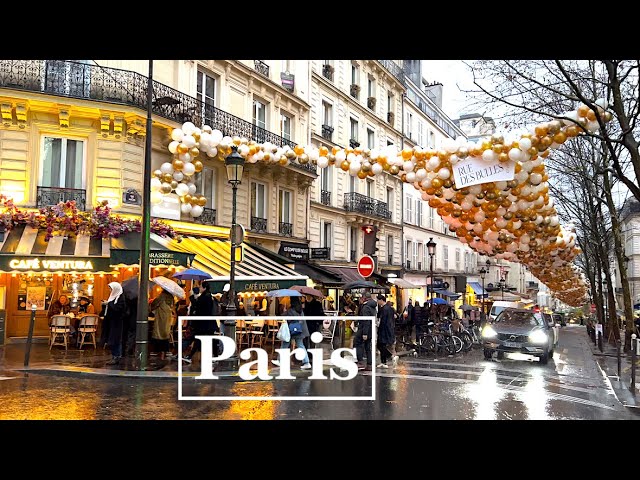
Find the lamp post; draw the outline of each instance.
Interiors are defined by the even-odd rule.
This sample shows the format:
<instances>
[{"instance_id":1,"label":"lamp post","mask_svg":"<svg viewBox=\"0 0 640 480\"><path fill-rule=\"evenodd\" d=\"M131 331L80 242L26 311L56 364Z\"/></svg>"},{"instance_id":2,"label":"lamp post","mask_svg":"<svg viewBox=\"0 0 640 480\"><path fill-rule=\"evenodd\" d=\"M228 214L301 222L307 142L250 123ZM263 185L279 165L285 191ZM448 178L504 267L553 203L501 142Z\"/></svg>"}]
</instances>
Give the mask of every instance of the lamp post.
<instances>
[{"instance_id":1,"label":"lamp post","mask_svg":"<svg viewBox=\"0 0 640 480\"><path fill-rule=\"evenodd\" d=\"M433 259L435 254L436 244L431 236L427 245L428 253L430 260L430 276L431 282L430 280L431 293L429 299L433 300L434 293L433 282L434 284L433 273Z\"/></svg>"},{"instance_id":2,"label":"lamp post","mask_svg":"<svg viewBox=\"0 0 640 480\"><path fill-rule=\"evenodd\" d=\"M232 186L232 221L230 238L231 242L230 255L230 276L228 296L228 303L226 309L226 316L235 317L236 311L235 271L235 252L237 244L236 232L237 186L241 183L244 167L245 160L241 155L237 153L237 148L234 144L232 147L232 153L225 158L225 165L229 184ZM224 324L228 328L230 337L235 340L235 330L236 320L234 319L225 320Z\"/></svg>"},{"instance_id":3,"label":"lamp post","mask_svg":"<svg viewBox=\"0 0 640 480\"><path fill-rule=\"evenodd\" d=\"M504 287L506 286L506 282L508 274L508 270L506 266L501 266L501 275L500 279L501 295L501 299L504 300Z\"/></svg>"},{"instance_id":4,"label":"lamp post","mask_svg":"<svg viewBox=\"0 0 640 480\"><path fill-rule=\"evenodd\" d=\"M482 287L483 291L481 299L481 322L484 322L485 314L484 298L486 293L485 292L485 277L488 272L484 267L482 267L479 272L482 282Z\"/></svg>"}]
</instances>

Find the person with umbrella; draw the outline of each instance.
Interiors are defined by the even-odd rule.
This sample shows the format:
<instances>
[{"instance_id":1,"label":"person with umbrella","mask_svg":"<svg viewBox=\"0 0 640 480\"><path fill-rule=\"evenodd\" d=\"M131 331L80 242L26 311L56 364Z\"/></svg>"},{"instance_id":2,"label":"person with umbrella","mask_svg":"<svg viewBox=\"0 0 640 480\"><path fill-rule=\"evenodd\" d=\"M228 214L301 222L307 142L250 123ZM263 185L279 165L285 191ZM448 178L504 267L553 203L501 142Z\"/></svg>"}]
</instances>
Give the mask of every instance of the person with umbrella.
<instances>
[{"instance_id":1,"label":"person with umbrella","mask_svg":"<svg viewBox=\"0 0 640 480\"><path fill-rule=\"evenodd\" d=\"M122 357L122 342L124 323L128 312L127 306L122 294L123 290L121 284L117 282L112 282L107 285L110 289L110 295L107 300L104 319L105 323L109 325L107 343L111 351L112 359L105 364L109 365L118 365Z\"/></svg>"},{"instance_id":2,"label":"person with umbrella","mask_svg":"<svg viewBox=\"0 0 640 480\"><path fill-rule=\"evenodd\" d=\"M196 315L201 316L220 316L220 311L219 304L211 295L209 282L202 282L201 292L195 302ZM191 324L191 331L193 336L200 335L213 335L219 332L218 323L214 320L194 320L190 322ZM194 355L201 350L201 340L195 339L190 353L186 358L191 361Z\"/></svg>"},{"instance_id":3,"label":"person with umbrella","mask_svg":"<svg viewBox=\"0 0 640 480\"><path fill-rule=\"evenodd\" d=\"M158 351L160 360L165 360L166 353L169 349L169 342L172 316L175 302L173 295L163 288L161 294L153 300L150 306L151 311L153 311L155 319L152 334L152 339L157 352Z\"/></svg>"},{"instance_id":4,"label":"person with umbrella","mask_svg":"<svg viewBox=\"0 0 640 480\"><path fill-rule=\"evenodd\" d=\"M302 324L302 332L297 334L292 334L289 342L283 341L281 348L286 349L290 347L291 341L295 341L296 348L300 348L305 351L305 355L301 369L310 369L312 368L303 340L307 337L309 337L309 332L306 321L303 319L296 319L292 320L286 320L289 325L298 322ZM284 316L299 317L303 316L302 304L299 296L293 296L290 298L291 302L291 307L285 312ZM278 367L280 364L279 360L274 360L271 362Z\"/></svg>"},{"instance_id":5,"label":"person with umbrella","mask_svg":"<svg viewBox=\"0 0 640 480\"><path fill-rule=\"evenodd\" d=\"M321 303L316 297L311 295L307 295L307 301L304 310L304 316L324 316L325 314ZM319 329L322 324L322 320L307 320L307 325L310 333L313 333L319 330Z\"/></svg>"}]
</instances>

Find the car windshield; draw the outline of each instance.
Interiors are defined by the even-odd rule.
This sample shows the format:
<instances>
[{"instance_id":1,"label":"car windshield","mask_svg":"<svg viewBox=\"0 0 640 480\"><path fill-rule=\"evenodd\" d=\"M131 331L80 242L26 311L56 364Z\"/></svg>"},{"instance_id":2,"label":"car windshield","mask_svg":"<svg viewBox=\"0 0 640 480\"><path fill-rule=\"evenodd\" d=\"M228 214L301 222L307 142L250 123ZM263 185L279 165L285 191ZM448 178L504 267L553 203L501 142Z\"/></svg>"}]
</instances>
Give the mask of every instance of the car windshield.
<instances>
[{"instance_id":1,"label":"car windshield","mask_svg":"<svg viewBox=\"0 0 640 480\"><path fill-rule=\"evenodd\" d=\"M492 312L491 314L495 316L497 316L507 307L501 306L495 306L492 308Z\"/></svg>"},{"instance_id":2,"label":"car windshield","mask_svg":"<svg viewBox=\"0 0 640 480\"><path fill-rule=\"evenodd\" d=\"M496 322L497 323L505 325L522 326L534 326L543 325L542 319L533 314L533 312L511 311L507 310L497 317Z\"/></svg>"}]
</instances>

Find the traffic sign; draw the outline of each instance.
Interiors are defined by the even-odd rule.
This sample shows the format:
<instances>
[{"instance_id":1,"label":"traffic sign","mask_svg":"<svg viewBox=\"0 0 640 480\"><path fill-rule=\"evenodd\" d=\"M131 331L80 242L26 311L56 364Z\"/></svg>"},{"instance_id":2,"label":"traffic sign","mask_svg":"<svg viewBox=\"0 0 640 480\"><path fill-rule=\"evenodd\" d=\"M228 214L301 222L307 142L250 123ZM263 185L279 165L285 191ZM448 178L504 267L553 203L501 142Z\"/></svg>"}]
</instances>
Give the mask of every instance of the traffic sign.
<instances>
[{"instance_id":1,"label":"traffic sign","mask_svg":"<svg viewBox=\"0 0 640 480\"><path fill-rule=\"evenodd\" d=\"M357 271L363 278L367 278L372 275L374 271L375 265L374 259L368 255L363 255L359 260L357 266Z\"/></svg>"}]
</instances>

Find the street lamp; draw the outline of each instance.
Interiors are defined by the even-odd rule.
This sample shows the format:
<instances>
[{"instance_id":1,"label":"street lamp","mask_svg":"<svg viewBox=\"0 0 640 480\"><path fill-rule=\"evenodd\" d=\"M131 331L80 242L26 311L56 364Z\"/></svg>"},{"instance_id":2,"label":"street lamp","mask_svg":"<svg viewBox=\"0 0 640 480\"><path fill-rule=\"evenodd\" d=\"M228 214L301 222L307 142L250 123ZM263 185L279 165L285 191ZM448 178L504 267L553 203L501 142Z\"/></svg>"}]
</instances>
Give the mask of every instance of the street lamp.
<instances>
[{"instance_id":1,"label":"street lamp","mask_svg":"<svg viewBox=\"0 0 640 480\"><path fill-rule=\"evenodd\" d=\"M485 277L488 272L488 270L483 267L482 267L479 272L482 282L482 287L483 291L481 299L481 322L484 322L485 316L485 307L484 298L486 294L485 291Z\"/></svg>"},{"instance_id":2,"label":"street lamp","mask_svg":"<svg viewBox=\"0 0 640 480\"><path fill-rule=\"evenodd\" d=\"M505 266L501 266L500 289L501 287L501 299L504 300L504 289L506 285L506 282L508 274L508 267Z\"/></svg>"},{"instance_id":3,"label":"street lamp","mask_svg":"<svg viewBox=\"0 0 640 480\"><path fill-rule=\"evenodd\" d=\"M230 255L230 276L228 296L228 303L226 307L226 316L235 317L236 311L235 271L235 251L237 244L236 231L237 187L241 182L243 174L245 161L243 157L237 153L237 147L233 145L231 154L225 158L225 165L229 184L232 186L232 221L230 238L231 242ZM229 335L235 342L235 329L236 321L234 317L232 320L225 320L224 324L229 327Z\"/></svg>"},{"instance_id":4,"label":"street lamp","mask_svg":"<svg viewBox=\"0 0 640 480\"><path fill-rule=\"evenodd\" d=\"M433 285L434 281L433 276L433 259L435 255L436 244L431 237L427 243L428 254L430 258L430 276L431 280L430 284L431 288L431 294L429 298L432 300L434 295L434 290Z\"/></svg>"}]
</instances>

